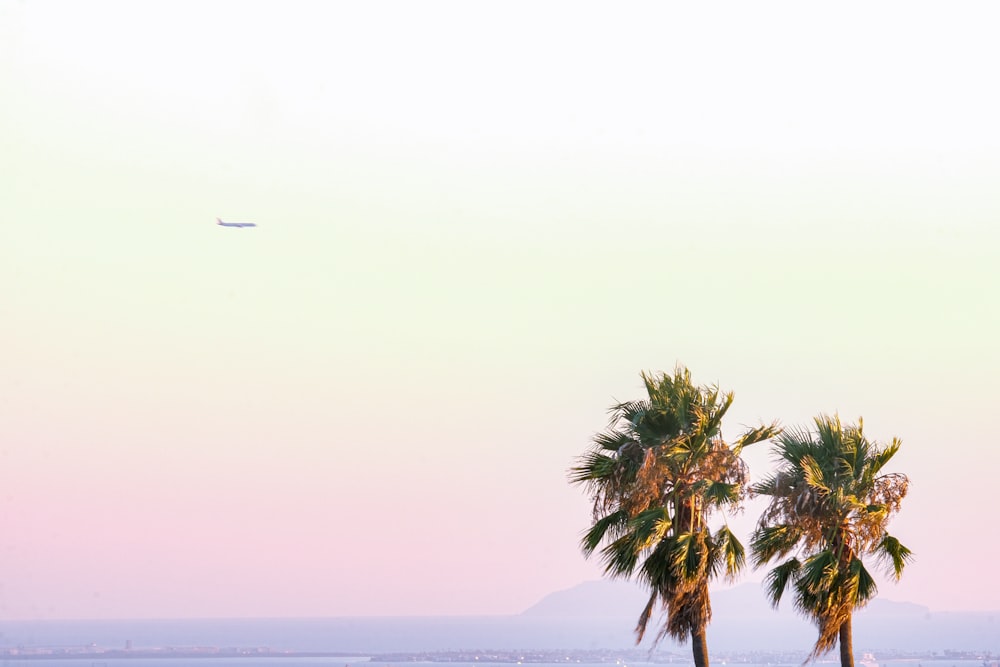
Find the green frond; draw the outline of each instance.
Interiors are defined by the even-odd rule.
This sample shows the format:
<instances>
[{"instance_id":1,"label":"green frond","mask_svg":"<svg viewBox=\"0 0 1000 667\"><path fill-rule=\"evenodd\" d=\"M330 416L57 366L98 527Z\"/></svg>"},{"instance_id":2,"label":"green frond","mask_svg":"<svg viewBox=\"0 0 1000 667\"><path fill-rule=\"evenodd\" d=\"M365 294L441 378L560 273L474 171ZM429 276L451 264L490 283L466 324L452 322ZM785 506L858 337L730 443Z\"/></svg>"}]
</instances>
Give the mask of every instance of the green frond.
<instances>
[{"instance_id":1,"label":"green frond","mask_svg":"<svg viewBox=\"0 0 1000 667\"><path fill-rule=\"evenodd\" d=\"M798 575L801 569L802 564L797 558L791 558L790 559L771 570L766 576L764 580L768 599L773 608L777 608L784 593L788 586Z\"/></svg>"},{"instance_id":2,"label":"green frond","mask_svg":"<svg viewBox=\"0 0 1000 667\"><path fill-rule=\"evenodd\" d=\"M852 480L857 480L863 473L865 468L864 461L864 454L861 449L856 452L845 452L844 455L834 457L833 462L835 466L836 474L835 479Z\"/></svg>"},{"instance_id":3,"label":"green frond","mask_svg":"<svg viewBox=\"0 0 1000 667\"><path fill-rule=\"evenodd\" d=\"M714 481L707 484L701 492L706 501L716 506L720 506L733 505L739 501L740 493L740 485Z\"/></svg>"},{"instance_id":4,"label":"green frond","mask_svg":"<svg viewBox=\"0 0 1000 667\"><path fill-rule=\"evenodd\" d=\"M740 571L745 567L746 559L745 550L743 546L733 533L729 527L724 525L716 531L713 540L721 555L725 566L726 578L730 581L734 580Z\"/></svg>"},{"instance_id":5,"label":"green frond","mask_svg":"<svg viewBox=\"0 0 1000 667\"><path fill-rule=\"evenodd\" d=\"M783 429L777 437L777 447L772 450L778 461L783 462L794 468L798 468L802 457L811 454L814 450L812 435L808 430L793 427Z\"/></svg>"},{"instance_id":6,"label":"green frond","mask_svg":"<svg viewBox=\"0 0 1000 667\"><path fill-rule=\"evenodd\" d=\"M613 540L620 538L629 521L628 513L623 510L618 510L596 520L591 528L585 533L581 541L584 553L588 558L604 539L610 535Z\"/></svg>"},{"instance_id":7,"label":"green frond","mask_svg":"<svg viewBox=\"0 0 1000 667\"><path fill-rule=\"evenodd\" d=\"M835 451L842 450L844 442L843 433L843 429L838 415L829 416L821 413L814 421L817 427L817 435L822 448L828 451Z\"/></svg>"},{"instance_id":8,"label":"green frond","mask_svg":"<svg viewBox=\"0 0 1000 667\"><path fill-rule=\"evenodd\" d=\"M636 548L635 533L627 533L607 544L601 551L601 560L606 574L613 578L620 577L627 577L633 573L639 561L640 550Z\"/></svg>"},{"instance_id":9,"label":"green frond","mask_svg":"<svg viewBox=\"0 0 1000 667\"><path fill-rule=\"evenodd\" d=\"M751 485L750 489L752 494L772 496L776 495L777 491L777 475L772 473L767 475L757 482Z\"/></svg>"},{"instance_id":10,"label":"green frond","mask_svg":"<svg viewBox=\"0 0 1000 667\"><path fill-rule=\"evenodd\" d=\"M634 541L637 549L641 551L649 548L664 537L671 526L672 522L670 513L667 507L659 506L640 513L628 522L628 529L635 534Z\"/></svg>"},{"instance_id":11,"label":"green frond","mask_svg":"<svg viewBox=\"0 0 1000 667\"><path fill-rule=\"evenodd\" d=\"M853 558L849 566L851 575L846 598L853 608L857 608L862 607L877 595L877 585L875 580L870 574L864 566L863 562L857 558Z\"/></svg>"},{"instance_id":12,"label":"green frond","mask_svg":"<svg viewBox=\"0 0 1000 667\"><path fill-rule=\"evenodd\" d=\"M735 454L739 455L744 447L774 438L781 433L781 428L777 421L767 425L762 425L749 430L742 434L735 442L732 448Z\"/></svg>"},{"instance_id":13,"label":"green frond","mask_svg":"<svg viewBox=\"0 0 1000 667\"><path fill-rule=\"evenodd\" d=\"M913 555L912 551L900 543L898 539L886 533L876 549L875 553L880 562L884 565L887 572L892 574L897 581L900 578L905 565L912 559Z\"/></svg>"},{"instance_id":14,"label":"green frond","mask_svg":"<svg viewBox=\"0 0 1000 667\"><path fill-rule=\"evenodd\" d=\"M872 457L869 467L873 475L878 475L880 472L898 452L902 444L899 439L894 438L890 444L883 449L879 451Z\"/></svg>"},{"instance_id":15,"label":"green frond","mask_svg":"<svg viewBox=\"0 0 1000 667\"><path fill-rule=\"evenodd\" d=\"M616 529L618 536L610 542L600 551L606 573L613 577L629 576L634 572L641 559L663 539L670 527L670 515L666 508L658 507L643 512L621 525L621 516L616 516L614 521L608 521L609 529Z\"/></svg>"},{"instance_id":16,"label":"green frond","mask_svg":"<svg viewBox=\"0 0 1000 667\"><path fill-rule=\"evenodd\" d=\"M638 400L620 403L613 406L609 409L609 417L608 426L613 427L622 422L633 423L637 415L641 415L650 409L650 405L648 401L644 400Z\"/></svg>"},{"instance_id":17,"label":"green frond","mask_svg":"<svg viewBox=\"0 0 1000 667\"><path fill-rule=\"evenodd\" d=\"M802 457L799 463L801 467L803 475L803 480L811 487L821 492L829 493L830 489L827 485L823 469L813 456L807 455Z\"/></svg>"},{"instance_id":18,"label":"green frond","mask_svg":"<svg viewBox=\"0 0 1000 667\"><path fill-rule=\"evenodd\" d=\"M803 531L794 525L786 524L778 524L779 525L762 526L755 530L751 538L751 550L753 554L754 567L759 567L775 558L782 557L794 550L802 536Z\"/></svg>"},{"instance_id":19,"label":"green frond","mask_svg":"<svg viewBox=\"0 0 1000 667\"><path fill-rule=\"evenodd\" d=\"M632 435L624 431L610 430L598 434L594 436L593 441L596 446L602 450L612 451L617 452L625 445L634 441Z\"/></svg>"},{"instance_id":20,"label":"green frond","mask_svg":"<svg viewBox=\"0 0 1000 667\"><path fill-rule=\"evenodd\" d=\"M833 590L839 571L836 555L830 549L825 549L810 556L804 561L800 578L800 582L810 594L817 595L826 594Z\"/></svg>"},{"instance_id":21,"label":"green frond","mask_svg":"<svg viewBox=\"0 0 1000 667\"><path fill-rule=\"evenodd\" d=\"M618 469L618 462L616 458L595 449L586 453L579 458L579 464L570 469L569 474L570 484L584 484L615 476Z\"/></svg>"},{"instance_id":22,"label":"green frond","mask_svg":"<svg viewBox=\"0 0 1000 667\"><path fill-rule=\"evenodd\" d=\"M673 542L673 552L671 556L671 564L677 576L681 581L688 582L696 581L706 572L708 565L708 550L705 540L705 533L700 531L679 534Z\"/></svg>"},{"instance_id":23,"label":"green frond","mask_svg":"<svg viewBox=\"0 0 1000 667\"><path fill-rule=\"evenodd\" d=\"M723 418L733 403L734 395L732 392L727 392L721 395L721 402L718 402L720 398L718 394L711 396L707 402L709 409L703 410L698 421L697 430L700 434L707 438L715 437L720 431Z\"/></svg>"},{"instance_id":24,"label":"green frond","mask_svg":"<svg viewBox=\"0 0 1000 667\"><path fill-rule=\"evenodd\" d=\"M675 550L675 538L668 535L653 548L642 564L640 579L648 584L652 589L665 593L673 590L682 584L673 565L673 554Z\"/></svg>"}]
</instances>

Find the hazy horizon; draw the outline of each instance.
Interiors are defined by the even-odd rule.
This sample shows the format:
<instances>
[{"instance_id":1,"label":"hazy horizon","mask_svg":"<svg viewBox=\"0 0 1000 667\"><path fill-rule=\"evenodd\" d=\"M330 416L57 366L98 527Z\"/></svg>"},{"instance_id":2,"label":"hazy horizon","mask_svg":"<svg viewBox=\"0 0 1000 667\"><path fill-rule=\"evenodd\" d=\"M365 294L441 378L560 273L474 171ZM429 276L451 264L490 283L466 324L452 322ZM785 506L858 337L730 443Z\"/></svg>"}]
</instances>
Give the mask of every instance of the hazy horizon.
<instances>
[{"instance_id":1,"label":"hazy horizon","mask_svg":"<svg viewBox=\"0 0 1000 667\"><path fill-rule=\"evenodd\" d=\"M637 648L633 631L635 620L646 599L644 593L621 582L595 581L547 597L538 605L515 616L447 616L291 618L148 619L0 621L0 647L51 647L120 650L125 646L139 652L118 657L140 658L143 650L188 647L216 647L228 656L237 648L268 646L271 651L433 652L467 650L620 650L645 652L655 649L650 635ZM855 654L874 651L881 661L887 658L912 658L946 650L983 652L1000 650L992 612L932 612L923 606L877 599L854 615ZM729 591L717 591L713 598L713 617L707 632L715 655L761 651L802 651L804 656L815 639L815 626L787 605L774 611L750 582ZM655 647L660 656L674 651L685 655L688 647L666 640ZM417 659L437 660L427 654Z\"/></svg>"},{"instance_id":2,"label":"hazy horizon","mask_svg":"<svg viewBox=\"0 0 1000 667\"><path fill-rule=\"evenodd\" d=\"M78 618L56 618L50 619L57 621L119 621L140 620L145 621L168 620L209 620L213 621L236 620L310 620L368 618L472 618L515 617L529 615L533 608L553 595L573 590L582 585L601 582L622 583L618 581L603 578L583 581L575 586L551 591L522 609L504 613L468 614L450 614L446 613L433 615L419 614L406 615L386 614L345 614L322 616L244 616L240 615L224 616L183 616L177 617L147 616ZM873 600L874 608L879 608L881 603L892 605L910 605L922 608L933 614L989 614L1000 610L1000 606L984 609L934 608L927 605L918 600L900 599L891 595L880 595ZM629 606L622 615L628 617L637 616L642 607L641 603L637 607ZM9 621L22 621L30 622L51 620L43 618L27 618L23 619L0 619L0 622ZM713 596L732 589L730 588L711 586ZM792 604L786 601L780 609L784 612L793 612ZM760 582L740 582L735 587L746 585L756 585ZM762 589L760 598L761 602L766 602L766 597ZM592 616L601 616L600 610L595 610ZM871 611L868 606L858 612ZM808 619L803 619L803 623L809 623ZM588 616L585 612L580 616Z\"/></svg>"},{"instance_id":3,"label":"hazy horizon","mask_svg":"<svg viewBox=\"0 0 1000 667\"><path fill-rule=\"evenodd\" d=\"M197 620L214 621L237 620L329 620L359 618L373 619L386 618L501 618L530 616L537 605L549 601L553 596L577 590L588 584L602 583L635 585L637 590L645 591L639 583L601 578L583 581L571 587L551 591L522 609L504 613L468 614L437 614L433 615L419 614L404 615L390 614L343 614L323 616L247 616L238 614L229 616L154 616L104 617L81 618L65 617L42 618L36 617L20 619L0 618L0 622L31 622L52 620L59 622L84 622L89 620L114 622L135 620L140 621L170 621ZM892 605L914 605L935 614L991 613L1000 611L1000 607L984 609L941 609L929 607L918 600L906 600L879 594L872 603L878 608L883 602ZM759 586L760 582L742 581L733 586L710 586L714 596L742 586ZM619 609L622 616L630 618L638 614L645 602L645 597L639 603ZM604 615L598 607L590 614L580 609L574 615L599 617ZM781 607L782 612L793 612L791 604L786 601ZM759 602L765 603L767 599L762 588ZM870 606L858 611L870 611ZM808 619L803 619L803 623L808 623Z\"/></svg>"},{"instance_id":4,"label":"hazy horizon","mask_svg":"<svg viewBox=\"0 0 1000 667\"><path fill-rule=\"evenodd\" d=\"M998 544L992 471L998 463L993 414L1000 324L993 298L1000 287L1000 93L993 84L1000 7L983 1L938 7L899 2L821 7L789 2L705 5L447 2L289 3L0 0L0 279L0 526L0 619L503 615L525 609L548 593L601 577L600 563L583 559L578 541L591 516L583 492L567 484L567 470L605 424L609 404L642 394L639 372L689 367L696 381L736 392L725 435L766 420L804 426L820 411L863 420L869 437L904 441L892 467L911 476L911 491L889 530L916 553L900 584L880 583L880 595L940 609L997 610L1000 580L989 576ZM770 470L768 449L760 444L746 453L754 479ZM760 504L728 521L746 538ZM251 230L219 227L215 219L257 223Z\"/></svg>"}]
</instances>

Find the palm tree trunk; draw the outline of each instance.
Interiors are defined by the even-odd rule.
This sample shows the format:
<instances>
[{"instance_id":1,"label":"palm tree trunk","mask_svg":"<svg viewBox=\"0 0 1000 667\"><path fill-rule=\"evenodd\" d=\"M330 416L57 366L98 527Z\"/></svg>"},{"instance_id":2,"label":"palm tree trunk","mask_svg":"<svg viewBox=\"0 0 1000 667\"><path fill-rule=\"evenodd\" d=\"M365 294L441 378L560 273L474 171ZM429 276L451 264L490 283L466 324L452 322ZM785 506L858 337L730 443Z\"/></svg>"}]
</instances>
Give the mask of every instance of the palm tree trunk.
<instances>
[{"instance_id":1,"label":"palm tree trunk","mask_svg":"<svg viewBox=\"0 0 1000 667\"><path fill-rule=\"evenodd\" d=\"M853 645L852 634L852 620L850 614L842 624L839 631L839 643L841 667L854 667Z\"/></svg>"},{"instance_id":2,"label":"palm tree trunk","mask_svg":"<svg viewBox=\"0 0 1000 667\"><path fill-rule=\"evenodd\" d=\"M705 628L691 629L692 646L694 663L695 667L709 667L709 663L706 633Z\"/></svg>"}]
</instances>

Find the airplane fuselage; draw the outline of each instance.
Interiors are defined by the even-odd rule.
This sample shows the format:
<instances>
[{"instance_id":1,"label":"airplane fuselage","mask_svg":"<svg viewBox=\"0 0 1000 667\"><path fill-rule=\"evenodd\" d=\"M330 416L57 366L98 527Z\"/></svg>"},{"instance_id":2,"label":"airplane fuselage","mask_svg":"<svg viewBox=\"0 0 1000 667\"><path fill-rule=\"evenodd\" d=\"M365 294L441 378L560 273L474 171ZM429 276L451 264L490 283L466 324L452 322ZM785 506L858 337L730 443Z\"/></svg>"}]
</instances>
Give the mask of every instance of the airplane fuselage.
<instances>
[{"instance_id":1,"label":"airplane fuselage","mask_svg":"<svg viewBox=\"0 0 1000 667\"><path fill-rule=\"evenodd\" d=\"M217 224L221 226L227 227L242 228L246 228L257 227L256 223L240 222L225 222L218 218L217 219Z\"/></svg>"}]
</instances>

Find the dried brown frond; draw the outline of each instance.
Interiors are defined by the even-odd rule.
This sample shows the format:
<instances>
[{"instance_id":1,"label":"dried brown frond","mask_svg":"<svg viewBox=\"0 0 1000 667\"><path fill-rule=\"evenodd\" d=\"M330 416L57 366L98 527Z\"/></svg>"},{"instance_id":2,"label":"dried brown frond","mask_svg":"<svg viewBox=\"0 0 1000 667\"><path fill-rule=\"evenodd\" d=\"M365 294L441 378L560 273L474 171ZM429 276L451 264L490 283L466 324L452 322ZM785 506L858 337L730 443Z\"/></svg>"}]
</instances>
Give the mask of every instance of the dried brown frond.
<instances>
[{"instance_id":1,"label":"dried brown frond","mask_svg":"<svg viewBox=\"0 0 1000 667\"><path fill-rule=\"evenodd\" d=\"M852 608L851 604L838 604L833 606L823 615L814 617L818 632L818 636L813 648L807 658L806 662L813 661L834 649L838 645L840 628L851 618Z\"/></svg>"},{"instance_id":2,"label":"dried brown frond","mask_svg":"<svg viewBox=\"0 0 1000 667\"><path fill-rule=\"evenodd\" d=\"M702 580L693 585L680 587L666 600L668 611L667 621L661 628L656 639L657 643L668 636L682 644L686 642L694 628L705 628L712 618L712 612L707 582Z\"/></svg>"},{"instance_id":3,"label":"dried brown frond","mask_svg":"<svg viewBox=\"0 0 1000 667\"><path fill-rule=\"evenodd\" d=\"M655 589L651 594L644 609L640 615L635 629L636 637L636 645L640 644L645 634L650 619L659 599L659 593Z\"/></svg>"},{"instance_id":4,"label":"dried brown frond","mask_svg":"<svg viewBox=\"0 0 1000 667\"><path fill-rule=\"evenodd\" d=\"M620 504L632 517L657 504L662 496L663 488L663 472L657 464L657 456L654 448L647 448L643 453L643 459L629 492L620 499Z\"/></svg>"},{"instance_id":5,"label":"dried brown frond","mask_svg":"<svg viewBox=\"0 0 1000 667\"><path fill-rule=\"evenodd\" d=\"M909 480L906 475L898 473L891 473L877 479L869 501L875 503L887 505L889 515L894 514L900 510L901 503L907 494L909 486Z\"/></svg>"}]
</instances>

